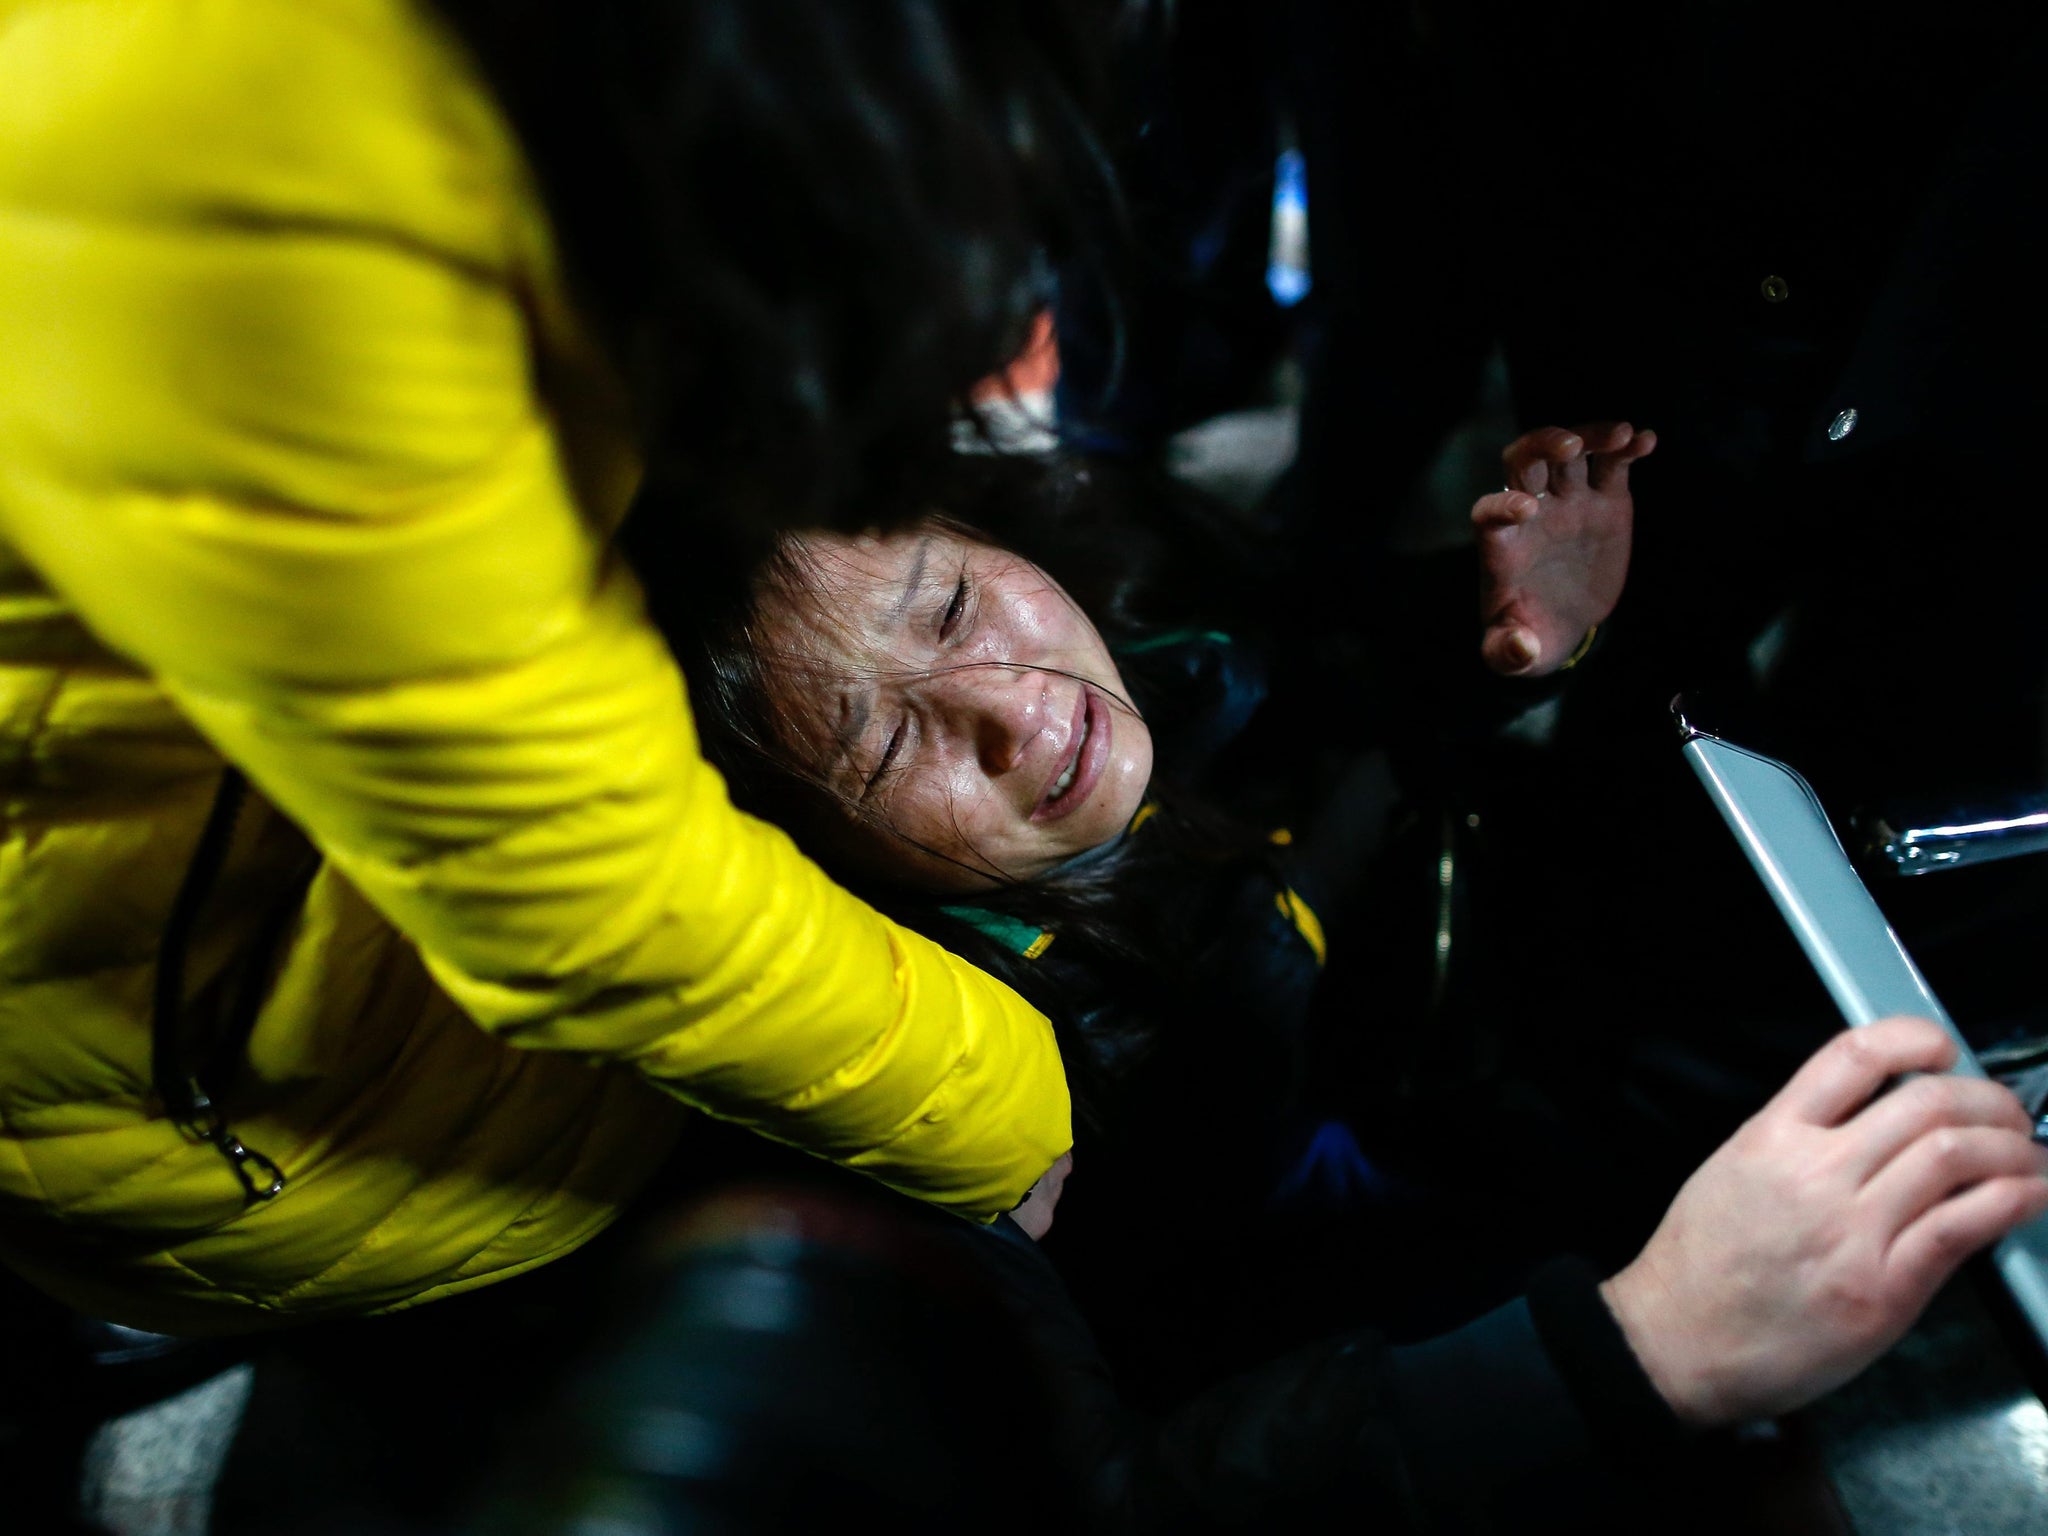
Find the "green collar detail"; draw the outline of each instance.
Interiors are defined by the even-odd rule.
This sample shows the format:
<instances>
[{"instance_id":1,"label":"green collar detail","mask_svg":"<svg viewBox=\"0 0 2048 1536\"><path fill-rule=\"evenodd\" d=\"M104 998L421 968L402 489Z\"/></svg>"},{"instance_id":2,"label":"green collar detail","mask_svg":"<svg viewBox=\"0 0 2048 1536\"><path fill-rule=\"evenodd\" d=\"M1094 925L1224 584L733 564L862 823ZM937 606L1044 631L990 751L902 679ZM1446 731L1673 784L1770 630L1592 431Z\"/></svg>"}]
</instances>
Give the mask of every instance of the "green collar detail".
<instances>
[{"instance_id":1,"label":"green collar detail","mask_svg":"<svg viewBox=\"0 0 2048 1536\"><path fill-rule=\"evenodd\" d=\"M1037 959L1051 945L1054 935L1049 931L1014 917L979 907L963 905L948 905L940 909L945 914L975 929L1005 949L1027 959Z\"/></svg>"},{"instance_id":2,"label":"green collar detail","mask_svg":"<svg viewBox=\"0 0 2048 1536\"><path fill-rule=\"evenodd\" d=\"M962 904L941 906L940 910L946 915L971 927L1010 952L1030 960L1038 959L1053 943L1055 935L1052 931L1018 918L982 907ZM1147 800L1139 809L1121 837L1137 832L1159 809L1157 802ZM1113 844L1103 844L1103 850L1110 848Z\"/></svg>"}]
</instances>

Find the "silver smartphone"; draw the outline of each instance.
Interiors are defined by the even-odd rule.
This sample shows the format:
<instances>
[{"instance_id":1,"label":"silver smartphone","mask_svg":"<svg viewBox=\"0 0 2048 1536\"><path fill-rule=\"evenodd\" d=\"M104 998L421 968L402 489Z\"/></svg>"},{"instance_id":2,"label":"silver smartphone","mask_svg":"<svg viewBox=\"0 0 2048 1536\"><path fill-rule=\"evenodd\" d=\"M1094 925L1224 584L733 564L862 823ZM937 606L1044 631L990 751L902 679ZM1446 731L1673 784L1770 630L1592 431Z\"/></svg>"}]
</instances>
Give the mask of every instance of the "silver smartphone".
<instances>
[{"instance_id":1,"label":"silver smartphone","mask_svg":"<svg viewBox=\"0 0 2048 1536\"><path fill-rule=\"evenodd\" d=\"M1954 1039L1959 1049L1955 1073L1985 1077L1983 1068L1898 939L1858 875L1811 787L1791 767L1691 727L1674 701L1685 755L1774 901L1847 1023L1856 1028L1899 1013L1930 1017ZM1994 1251L1994 1263L2044 1352L2048 1352L2048 1216L2015 1230Z\"/></svg>"}]
</instances>

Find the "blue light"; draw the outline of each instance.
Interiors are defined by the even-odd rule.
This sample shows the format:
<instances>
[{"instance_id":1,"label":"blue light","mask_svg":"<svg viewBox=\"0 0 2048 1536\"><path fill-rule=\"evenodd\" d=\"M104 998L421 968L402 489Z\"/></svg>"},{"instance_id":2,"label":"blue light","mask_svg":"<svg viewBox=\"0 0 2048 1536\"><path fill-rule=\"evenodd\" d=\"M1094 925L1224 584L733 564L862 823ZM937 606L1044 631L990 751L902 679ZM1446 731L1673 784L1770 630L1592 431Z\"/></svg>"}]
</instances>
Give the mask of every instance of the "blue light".
<instances>
[{"instance_id":1,"label":"blue light","mask_svg":"<svg viewBox=\"0 0 2048 1536\"><path fill-rule=\"evenodd\" d=\"M1274 301L1284 308L1296 305L1312 290L1309 246L1307 180L1304 157L1298 149L1286 148L1276 158L1267 284Z\"/></svg>"}]
</instances>

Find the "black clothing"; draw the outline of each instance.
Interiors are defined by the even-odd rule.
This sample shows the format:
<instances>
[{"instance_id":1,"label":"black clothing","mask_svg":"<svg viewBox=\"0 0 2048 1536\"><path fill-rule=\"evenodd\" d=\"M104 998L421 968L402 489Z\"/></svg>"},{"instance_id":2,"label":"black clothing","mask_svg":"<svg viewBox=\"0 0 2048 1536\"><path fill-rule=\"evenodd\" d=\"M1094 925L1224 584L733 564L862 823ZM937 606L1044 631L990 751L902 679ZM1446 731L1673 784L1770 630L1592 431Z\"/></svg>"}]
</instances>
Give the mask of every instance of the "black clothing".
<instances>
[{"instance_id":1,"label":"black clothing","mask_svg":"<svg viewBox=\"0 0 2048 1536\"><path fill-rule=\"evenodd\" d=\"M2036 277L2048 256L2048 105L2039 89L2048 43L2033 11L1975 0L1930 13L1737 3L1632 7L1606 0L1350 7L1310 2L1298 51L1322 335L1304 437L1299 612L1359 617L1363 654L1388 660L1385 727L1418 805L1450 828L1472 893L1451 944L1460 1029L1489 1031L1500 1077L1536 1085L1560 1134L1610 1151L1599 1188L1633 1207L1605 1233L1560 1232L1626 1249L1688 1170L1840 1022L1673 749L1664 706L1683 689L1706 725L1798 765L1836 817L1906 799L2040 787L2048 778L2048 643L2039 632L2033 501L2048 314ZM1595 658L1549 689L1548 715L1499 734L1500 685L1478 667L1469 558L1444 582L1390 547L1384 513L1471 400L1482 359L1503 352L1523 426L1620 418L1659 431L1658 452L1634 470L1637 542L1626 591ZM1952 1012L1981 1043L2040 1029L2043 1004L2023 939L2048 917L2048 874L2012 866L1877 892ZM1332 652L1322 635L1303 629L1282 667Z\"/></svg>"},{"instance_id":2,"label":"black clothing","mask_svg":"<svg viewBox=\"0 0 2048 1536\"><path fill-rule=\"evenodd\" d=\"M1158 1406L1367 1317L1395 1338L1426 1338L1496 1307L1523 1288L1538 1262L1566 1247L1523 1214L1523 1188L1541 1166L1507 1133L1513 1118L1478 1092L1404 1106L1399 1044L1424 1006L1422 990L1392 983L1404 947L1420 980L1426 933L1395 931L1375 882L1386 830L1402 813L1382 760L1367 757L1339 782L1323 815L1269 836L1204 825L1204 813L1165 791L1119 846L1114 901L1153 941L1137 963L1059 930L1021 982L1054 1018L1080 1099L1073 1179L1047 1245L1133 1401ZM1119 659L1154 731L1159 769L1189 793L1231 789L1264 680L1252 646L1193 631Z\"/></svg>"},{"instance_id":3,"label":"black clothing","mask_svg":"<svg viewBox=\"0 0 2048 1536\"><path fill-rule=\"evenodd\" d=\"M1122 1401L1090 1333L1047 1257L1006 1218L993 1229L960 1232L1032 1341L1049 1374L1064 1451L1080 1471L1097 1530L1121 1533L1252 1525L1262 1529L1309 1529L1317 1519L1365 1531L1589 1531L1615 1512L1618 1479L1655 1467L1683 1442L1676 1420L1643 1375L1584 1265L1565 1260L1545 1270L1532 1292L1437 1340L1392 1349L1373 1332L1351 1331L1297 1350L1149 1416Z\"/></svg>"}]
</instances>

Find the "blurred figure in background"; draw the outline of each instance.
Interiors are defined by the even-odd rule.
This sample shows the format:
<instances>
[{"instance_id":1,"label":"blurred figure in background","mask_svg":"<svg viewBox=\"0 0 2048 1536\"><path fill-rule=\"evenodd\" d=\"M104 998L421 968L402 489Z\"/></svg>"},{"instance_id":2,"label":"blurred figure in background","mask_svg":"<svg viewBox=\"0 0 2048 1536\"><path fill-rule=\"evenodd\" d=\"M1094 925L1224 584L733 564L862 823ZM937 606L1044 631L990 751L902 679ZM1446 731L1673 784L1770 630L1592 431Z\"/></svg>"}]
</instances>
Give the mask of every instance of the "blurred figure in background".
<instances>
[{"instance_id":1,"label":"blurred figure in background","mask_svg":"<svg viewBox=\"0 0 2048 1536\"><path fill-rule=\"evenodd\" d=\"M1606 1241L1632 1244L1680 1176L1835 1025L1831 1009L1669 747L1665 703L1684 689L1720 727L1800 765L1838 816L1922 797L1959 803L2043 784L2048 650L2033 632L2025 505L2048 319L2034 280L2045 238L2035 186L2044 152L2038 19L2011 6L1967 3L1933 29L1903 10L1850 30L1825 7L1478 3L1360 6L1306 1L1225 24L1215 8L1155 5L1154 96L1228 142L1207 158L1266 167L1289 135L1305 155L1313 288L1293 312L1289 344L1305 378L1299 460L1260 515L1293 545L1266 725L1309 756L1345 739L1394 752L1413 836L1388 882L1410 889L1419 933L1397 1016L1430 1023L1395 1041L1422 1116L1479 1076L1514 1085L1559 1146L1579 1142L1596 1185L1631 1197ZM1490 411L1519 423L1624 421L1658 431L1660 452L1644 469L1629 590L1584 662L1540 694L1503 693L1469 642L1477 579L1463 508L1501 481L1492 446L1473 453L1472 421ZM1882 892L1905 938L1980 1043L2041 1036L2048 1022L2023 956L2048 907L2041 871L2017 864ZM1131 189L1172 241L1158 263L1253 246L1270 217L1257 194L1240 197L1231 239L1202 241L1214 187L1165 175ZM1126 384L1093 404L1113 442L1183 365L1158 348L1125 356ZM1200 314L1263 298L1254 263L1199 268ZM1236 378L1277 354L1270 334L1238 330ZM1621 1135L1642 1154L1619 1166L1580 1137L1593 1124ZM1316 718L1315 697L1349 687L1360 707L1337 723ZM1266 403L1255 387L1209 411Z\"/></svg>"},{"instance_id":2,"label":"blurred figure in background","mask_svg":"<svg viewBox=\"0 0 2048 1536\"><path fill-rule=\"evenodd\" d=\"M1631 1193L1610 1240L1630 1243L1686 1166L1767 1095L1837 1017L1670 748L1665 703L1684 690L1714 727L1799 765L1838 820L1923 797L1957 804L2048 784L2048 647L2036 633L2027 519L2048 315L2034 276L2048 247L2036 186L2048 153L2038 17L2007 5L1963 4L1933 29L1912 12L1889 12L1850 34L1824 6L1682 5L1433 5L1408 10L1394 43L1340 6L1310 6L1324 44L1309 58L1320 283L1326 327L1305 430L1303 579L1313 587L1334 546L1356 549L1385 583L1364 653L1422 658L1390 670L1388 725L1456 875L1445 1023L1471 1046L1439 1079L1448 1093L1473 1062L1539 1087L1565 1140L1596 1124L1640 1151L1593 1186ZM1387 444L1389 479L1426 456L1463 411L1497 348L1520 422L1622 420L1657 429L1662 446L1636 481L1636 535L1626 594L1591 655L1508 733L1478 665L1439 666L1430 603L1471 580L1469 564L1400 556L1385 497L1362 501L1350 466L1361 421ZM2048 910L2048 874L2021 864L1878 893L1951 1011L1982 1045L2048 1030L2041 987L2024 958ZM1363 89L1353 67L1398 78L1387 92Z\"/></svg>"},{"instance_id":3,"label":"blurred figure in background","mask_svg":"<svg viewBox=\"0 0 2048 1536\"><path fill-rule=\"evenodd\" d=\"M949 1232L898 1203L876 1200L836 1183L745 1186L673 1218L650 1236L613 1298L604 1332L578 1370L574 1388L500 1470L498 1490L467 1529L511 1536L603 1529L621 1536L812 1531L827 1528L1035 1533L1084 1529L1079 1490L1056 1450L1056 1422L1043 1371L987 1281L956 1248Z\"/></svg>"}]
</instances>

